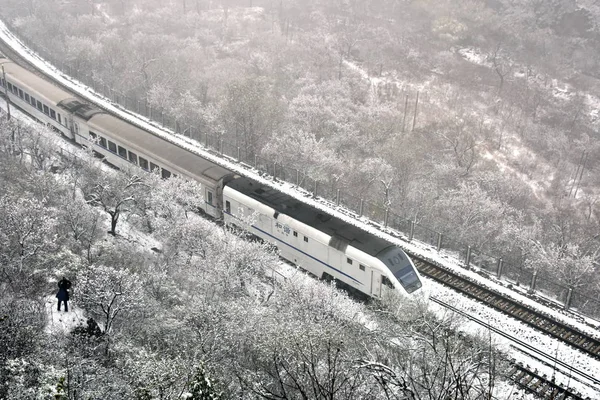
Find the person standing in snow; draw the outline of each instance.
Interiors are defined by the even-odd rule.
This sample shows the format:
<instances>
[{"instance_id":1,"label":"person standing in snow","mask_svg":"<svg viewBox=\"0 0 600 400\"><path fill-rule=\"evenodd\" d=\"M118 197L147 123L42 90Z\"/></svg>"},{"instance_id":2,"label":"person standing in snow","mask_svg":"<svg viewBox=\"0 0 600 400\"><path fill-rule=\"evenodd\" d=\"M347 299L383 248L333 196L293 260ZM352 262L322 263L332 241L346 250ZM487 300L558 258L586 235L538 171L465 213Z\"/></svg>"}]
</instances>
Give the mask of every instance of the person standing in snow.
<instances>
[{"instance_id":1,"label":"person standing in snow","mask_svg":"<svg viewBox=\"0 0 600 400\"><path fill-rule=\"evenodd\" d=\"M67 279L64 276L58 283L59 290L56 296L58 299L58 311L62 310L61 309L61 302L65 303L64 304L65 312L68 312L68 306L69 294L68 290L71 286L71 282Z\"/></svg>"}]
</instances>

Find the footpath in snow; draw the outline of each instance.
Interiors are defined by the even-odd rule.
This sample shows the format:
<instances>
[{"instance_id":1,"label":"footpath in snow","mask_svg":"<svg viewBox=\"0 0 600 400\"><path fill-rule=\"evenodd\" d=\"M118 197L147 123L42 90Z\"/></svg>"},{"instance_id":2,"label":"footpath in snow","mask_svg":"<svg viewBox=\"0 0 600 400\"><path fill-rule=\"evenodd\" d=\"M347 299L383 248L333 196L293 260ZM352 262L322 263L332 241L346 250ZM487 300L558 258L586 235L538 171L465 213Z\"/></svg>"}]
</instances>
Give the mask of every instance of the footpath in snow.
<instances>
[{"instance_id":1,"label":"footpath in snow","mask_svg":"<svg viewBox=\"0 0 600 400\"><path fill-rule=\"evenodd\" d=\"M25 46L0 21L0 38L29 62L49 77L56 80L81 97L128 121L154 134L178 145L234 172L254 179L262 184L272 187L297 199L333 215L372 234L386 239L401 246L409 253L442 265L484 286L492 288L508 297L554 317L555 319L596 337L600 337L598 330L599 323L592 320L580 322L581 318L577 318L542 305L497 283L487 280L474 272L465 270L459 260L438 252L430 246L416 241L408 242L399 238L401 233L392 236L390 230L384 231L365 218L354 218L345 210L313 197L307 192L289 183L267 179L256 170L230 159L220 157L211 153L198 143L157 126L146 118L124 109L79 82L75 81L44 61ZM530 344L546 351L554 350L555 354L564 361L595 376L600 376L600 362L589 357L519 322L509 318L438 284L426 280L432 294L452 304L458 304L460 308L508 333L515 335ZM575 383L567 372L557 373L540 364L538 368L549 376L556 375L556 381L568 386L575 387L583 394L593 398L600 398L600 388L592 388ZM48 310L52 318L51 329L69 329L82 323L83 317L77 311L61 314L52 311ZM496 337L493 341L503 347L516 358L521 357L502 339ZM466 322L463 328L470 333L479 332L480 328ZM436 309L437 313L448 313L443 309ZM532 362L527 358L526 363Z\"/></svg>"}]
</instances>

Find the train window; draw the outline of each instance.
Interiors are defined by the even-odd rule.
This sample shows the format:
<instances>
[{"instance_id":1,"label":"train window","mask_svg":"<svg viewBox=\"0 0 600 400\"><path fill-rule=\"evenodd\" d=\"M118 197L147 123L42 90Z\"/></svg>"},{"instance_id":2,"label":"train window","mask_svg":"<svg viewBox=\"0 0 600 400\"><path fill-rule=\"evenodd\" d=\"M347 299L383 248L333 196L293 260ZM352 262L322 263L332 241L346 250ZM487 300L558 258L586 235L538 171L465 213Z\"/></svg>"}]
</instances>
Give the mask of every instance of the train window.
<instances>
[{"instance_id":1,"label":"train window","mask_svg":"<svg viewBox=\"0 0 600 400\"><path fill-rule=\"evenodd\" d=\"M139 166L145 170L149 170L148 163L148 162L145 158L141 157L139 157Z\"/></svg>"},{"instance_id":2,"label":"train window","mask_svg":"<svg viewBox=\"0 0 600 400\"><path fill-rule=\"evenodd\" d=\"M13 87L11 83L9 81L8 84L8 89L11 93L13 91Z\"/></svg>"},{"instance_id":3,"label":"train window","mask_svg":"<svg viewBox=\"0 0 600 400\"><path fill-rule=\"evenodd\" d=\"M308 242L308 237L304 236L304 242Z\"/></svg>"},{"instance_id":4,"label":"train window","mask_svg":"<svg viewBox=\"0 0 600 400\"><path fill-rule=\"evenodd\" d=\"M111 141L108 141L108 148L110 152L116 153L117 151L117 147L115 143Z\"/></svg>"},{"instance_id":5,"label":"train window","mask_svg":"<svg viewBox=\"0 0 600 400\"><path fill-rule=\"evenodd\" d=\"M159 171L160 170L159 166L151 162L150 164L150 168L151 172Z\"/></svg>"},{"instance_id":6,"label":"train window","mask_svg":"<svg viewBox=\"0 0 600 400\"><path fill-rule=\"evenodd\" d=\"M352 259L348 258L347 259L347 263L351 265L353 264L353 263Z\"/></svg>"},{"instance_id":7,"label":"train window","mask_svg":"<svg viewBox=\"0 0 600 400\"><path fill-rule=\"evenodd\" d=\"M97 135L93 132L90 131L89 134L90 140L93 142L97 142Z\"/></svg>"},{"instance_id":8,"label":"train window","mask_svg":"<svg viewBox=\"0 0 600 400\"><path fill-rule=\"evenodd\" d=\"M31 101L30 104L35 107L36 105L36 100L32 95L30 98Z\"/></svg>"},{"instance_id":9,"label":"train window","mask_svg":"<svg viewBox=\"0 0 600 400\"><path fill-rule=\"evenodd\" d=\"M43 105L43 112L47 115L49 115L49 107L45 105Z\"/></svg>"},{"instance_id":10,"label":"train window","mask_svg":"<svg viewBox=\"0 0 600 400\"><path fill-rule=\"evenodd\" d=\"M118 155L123 158L127 159L127 150L124 148L120 146L118 146Z\"/></svg>"},{"instance_id":11,"label":"train window","mask_svg":"<svg viewBox=\"0 0 600 400\"><path fill-rule=\"evenodd\" d=\"M387 277L382 275L382 284L389 287L389 288L394 289L394 285L393 284Z\"/></svg>"},{"instance_id":12,"label":"train window","mask_svg":"<svg viewBox=\"0 0 600 400\"><path fill-rule=\"evenodd\" d=\"M77 123L73 123L74 130L77 135L79 132L79 127Z\"/></svg>"},{"instance_id":13,"label":"train window","mask_svg":"<svg viewBox=\"0 0 600 400\"><path fill-rule=\"evenodd\" d=\"M364 265L360 264L359 263L359 268L361 271L365 271L365 269L366 269Z\"/></svg>"},{"instance_id":14,"label":"train window","mask_svg":"<svg viewBox=\"0 0 600 400\"><path fill-rule=\"evenodd\" d=\"M297 231L293 231L293 235L294 237L298 237L298 235Z\"/></svg>"},{"instance_id":15,"label":"train window","mask_svg":"<svg viewBox=\"0 0 600 400\"><path fill-rule=\"evenodd\" d=\"M166 179L171 177L171 172L163 168L161 171L161 174L162 178Z\"/></svg>"},{"instance_id":16,"label":"train window","mask_svg":"<svg viewBox=\"0 0 600 400\"><path fill-rule=\"evenodd\" d=\"M99 144L101 147L106 148L107 146L107 142L105 138L101 137L100 136Z\"/></svg>"},{"instance_id":17,"label":"train window","mask_svg":"<svg viewBox=\"0 0 600 400\"><path fill-rule=\"evenodd\" d=\"M57 113L57 118L59 123L62 124L61 114L59 113Z\"/></svg>"},{"instance_id":18,"label":"train window","mask_svg":"<svg viewBox=\"0 0 600 400\"><path fill-rule=\"evenodd\" d=\"M210 205L214 204L213 203L213 193L209 191L207 191L207 203Z\"/></svg>"},{"instance_id":19,"label":"train window","mask_svg":"<svg viewBox=\"0 0 600 400\"><path fill-rule=\"evenodd\" d=\"M230 214L231 212L231 205L229 201L226 201L225 203L226 207L225 211Z\"/></svg>"},{"instance_id":20,"label":"train window","mask_svg":"<svg viewBox=\"0 0 600 400\"><path fill-rule=\"evenodd\" d=\"M24 98L24 94L22 90L23 89L18 89L19 95L19 96L22 100Z\"/></svg>"},{"instance_id":21,"label":"train window","mask_svg":"<svg viewBox=\"0 0 600 400\"><path fill-rule=\"evenodd\" d=\"M41 102L38 100L36 100L36 105L37 109L41 111L43 110L43 106Z\"/></svg>"},{"instance_id":22,"label":"train window","mask_svg":"<svg viewBox=\"0 0 600 400\"><path fill-rule=\"evenodd\" d=\"M13 85L13 93L16 95L18 95L18 87L15 85Z\"/></svg>"},{"instance_id":23,"label":"train window","mask_svg":"<svg viewBox=\"0 0 600 400\"><path fill-rule=\"evenodd\" d=\"M52 109L50 109L50 117L55 120L56 120L56 112Z\"/></svg>"},{"instance_id":24,"label":"train window","mask_svg":"<svg viewBox=\"0 0 600 400\"><path fill-rule=\"evenodd\" d=\"M30 99L29 94L25 93L24 98L25 96L25 101L28 103L30 103Z\"/></svg>"},{"instance_id":25,"label":"train window","mask_svg":"<svg viewBox=\"0 0 600 400\"><path fill-rule=\"evenodd\" d=\"M130 151L128 153L129 157L129 161L137 165L137 162L138 158L136 154Z\"/></svg>"}]
</instances>

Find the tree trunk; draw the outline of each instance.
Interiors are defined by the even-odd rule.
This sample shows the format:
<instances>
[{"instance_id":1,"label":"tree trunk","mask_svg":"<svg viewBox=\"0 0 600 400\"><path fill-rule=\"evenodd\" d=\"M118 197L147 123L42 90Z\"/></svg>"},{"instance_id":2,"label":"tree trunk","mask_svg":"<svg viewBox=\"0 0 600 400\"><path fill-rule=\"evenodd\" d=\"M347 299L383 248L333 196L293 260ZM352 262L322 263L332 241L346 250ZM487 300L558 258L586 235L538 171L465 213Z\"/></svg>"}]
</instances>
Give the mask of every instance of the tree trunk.
<instances>
[{"instance_id":1,"label":"tree trunk","mask_svg":"<svg viewBox=\"0 0 600 400\"><path fill-rule=\"evenodd\" d=\"M116 228L120 214L118 210L116 210L110 212L111 218L111 229L108 233L114 236L116 236Z\"/></svg>"}]
</instances>

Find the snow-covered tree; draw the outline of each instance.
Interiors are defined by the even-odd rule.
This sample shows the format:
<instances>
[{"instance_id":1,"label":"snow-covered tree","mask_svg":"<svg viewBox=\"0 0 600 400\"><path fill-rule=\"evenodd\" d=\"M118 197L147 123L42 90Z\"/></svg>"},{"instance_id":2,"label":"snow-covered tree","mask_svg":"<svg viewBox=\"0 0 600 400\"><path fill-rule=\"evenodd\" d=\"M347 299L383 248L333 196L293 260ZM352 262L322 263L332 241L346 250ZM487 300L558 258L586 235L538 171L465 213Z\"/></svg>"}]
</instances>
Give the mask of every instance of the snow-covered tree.
<instances>
[{"instance_id":1,"label":"snow-covered tree","mask_svg":"<svg viewBox=\"0 0 600 400\"><path fill-rule=\"evenodd\" d=\"M142 283L137 275L131 273L127 270L103 265L95 265L89 267L78 276L75 288L76 292L74 298L87 312L102 324L103 332L111 335L115 321L129 319L135 311L143 307L144 296Z\"/></svg>"},{"instance_id":2,"label":"snow-covered tree","mask_svg":"<svg viewBox=\"0 0 600 400\"><path fill-rule=\"evenodd\" d=\"M186 400L218 400L222 399L222 394L218 390L213 379L212 380L203 363L196 367L195 373L189 385L189 394L184 395Z\"/></svg>"},{"instance_id":3,"label":"snow-covered tree","mask_svg":"<svg viewBox=\"0 0 600 400\"><path fill-rule=\"evenodd\" d=\"M136 209L137 201L145 197L146 185L142 177L137 174L137 171L131 171L128 173L108 174L110 173L90 174L83 189L85 197L90 205L101 207L110 217L110 234L116 235L116 230L117 224L121 215L132 211Z\"/></svg>"}]
</instances>

